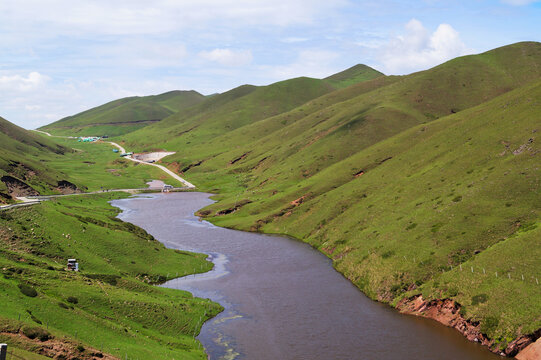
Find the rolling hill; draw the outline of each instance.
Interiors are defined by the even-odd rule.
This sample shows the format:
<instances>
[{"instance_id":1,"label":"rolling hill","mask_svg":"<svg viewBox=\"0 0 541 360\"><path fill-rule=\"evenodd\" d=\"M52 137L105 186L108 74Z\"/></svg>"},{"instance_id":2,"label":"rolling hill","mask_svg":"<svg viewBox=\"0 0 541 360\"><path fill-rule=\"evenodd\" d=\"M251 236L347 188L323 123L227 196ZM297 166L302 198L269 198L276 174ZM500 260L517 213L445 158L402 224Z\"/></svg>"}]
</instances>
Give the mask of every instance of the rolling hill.
<instances>
[{"instance_id":1,"label":"rolling hill","mask_svg":"<svg viewBox=\"0 0 541 360\"><path fill-rule=\"evenodd\" d=\"M36 195L41 192L66 191L73 188L73 184L66 181L67 175L55 170L37 159L54 154L59 155L72 151L35 133L26 130L15 125L0 117L0 203L6 203L13 202L13 196Z\"/></svg>"},{"instance_id":2,"label":"rolling hill","mask_svg":"<svg viewBox=\"0 0 541 360\"><path fill-rule=\"evenodd\" d=\"M200 103L139 130L117 138L136 150L164 149L178 153L161 160L172 169L180 172L203 190L217 193L217 202L199 213L217 225L252 231L286 234L307 242L331 258L335 267L370 297L411 313L445 320L469 337L511 356L540 335L541 289L538 283L541 258L539 140L541 105L541 43L521 42L476 55L457 58L428 70L404 76L385 76L360 65L323 80L298 78L260 88L247 85L208 98Z\"/></svg>"},{"instance_id":3,"label":"rolling hill","mask_svg":"<svg viewBox=\"0 0 541 360\"><path fill-rule=\"evenodd\" d=\"M351 85L376 78L384 75L384 74L366 65L362 64L357 64L357 65L336 74L330 76L324 79L325 81L338 88L342 88L347 87Z\"/></svg>"},{"instance_id":4,"label":"rolling hill","mask_svg":"<svg viewBox=\"0 0 541 360\"><path fill-rule=\"evenodd\" d=\"M248 85L244 85L222 94L216 95L197 105L183 112L175 114L156 124L121 138L130 144L147 145L152 148L157 145L165 147L172 146L176 148L192 147L194 145L213 144L213 148L217 137L255 122L287 112L311 100L335 91L336 87L324 80L302 77L259 87ZM374 70L373 76L380 76Z\"/></svg>"},{"instance_id":5,"label":"rolling hill","mask_svg":"<svg viewBox=\"0 0 541 360\"><path fill-rule=\"evenodd\" d=\"M170 115L192 106L204 100L204 96L194 91L173 91L153 96L123 98L63 119L43 127L40 129L58 135L91 136L114 136L124 134L157 122Z\"/></svg>"}]
</instances>

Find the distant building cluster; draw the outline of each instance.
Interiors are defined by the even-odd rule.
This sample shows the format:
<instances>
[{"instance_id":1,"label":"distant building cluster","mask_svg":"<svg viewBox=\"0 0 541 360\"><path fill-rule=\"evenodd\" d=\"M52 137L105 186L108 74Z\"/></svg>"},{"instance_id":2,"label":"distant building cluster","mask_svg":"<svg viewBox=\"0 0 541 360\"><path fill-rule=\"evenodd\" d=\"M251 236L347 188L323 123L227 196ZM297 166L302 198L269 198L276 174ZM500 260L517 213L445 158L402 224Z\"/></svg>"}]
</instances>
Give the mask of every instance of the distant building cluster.
<instances>
[{"instance_id":1,"label":"distant building cluster","mask_svg":"<svg viewBox=\"0 0 541 360\"><path fill-rule=\"evenodd\" d=\"M79 137L78 140L78 142L93 142L97 141L101 139L100 137Z\"/></svg>"}]
</instances>

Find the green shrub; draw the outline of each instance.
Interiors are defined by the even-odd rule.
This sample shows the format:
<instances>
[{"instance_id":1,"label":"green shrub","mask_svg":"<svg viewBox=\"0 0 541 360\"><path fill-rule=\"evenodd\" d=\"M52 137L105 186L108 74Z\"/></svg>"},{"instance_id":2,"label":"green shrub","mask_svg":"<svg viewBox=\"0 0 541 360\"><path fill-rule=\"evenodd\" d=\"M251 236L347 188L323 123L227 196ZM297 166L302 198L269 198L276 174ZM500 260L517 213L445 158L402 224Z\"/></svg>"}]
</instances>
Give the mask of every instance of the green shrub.
<instances>
[{"instance_id":1,"label":"green shrub","mask_svg":"<svg viewBox=\"0 0 541 360\"><path fill-rule=\"evenodd\" d=\"M439 229L445 224L441 223L437 223L437 224L432 225L431 230L431 232L435 233L439 231Z\"/></svg>"},{"instance_id":2,"label":"green shrub","mask_svg":"<svg viewBox=\"0 0 541 360\"><path fill-rule=\"evenodd\" d=\"M51 335L48 331L39 327L36 327L24 326L21 330L24 335L31 339L38 339L41 341L46 341L53 337Z\"/></svg>"},{"instance_id":3,"label":"green shrub","mask_svg":"<svg viewBox=\"0 0 541 360\"><path fill-rule=\"evenodd\" d=\"M481 322L481 331L485 334L491 334L497 327L499 323L499 319L497 317L489 316L482 321Z\"/></svg>"},{"instance_id":4,"label":"green shrub","mask_svg":"<svg viewBox=\"0 0 541 360\"><path fill-rule=\"evenodd\" d=\"M21 292L22 293L27 296L30 297L36 297L38 294L36 290L32 287L26 284L19 284L18 286Z\"/></svg>"},{"instance_id":5,"label":"green shrub","mask_svg":"<svg viewBox=\"0 0 541 360\"><path fill-rule=\"evenodd\" d=\"M488 299L488 295L486 294L477 294L479 295L472 296L472 305L476 305L478 304L485 303Z\"/></svg>"},{"instance_id":6,"label":"green shrub","mask_svg":"<svg viewBox=\"0 0 541 360\"><path fill-rule=\"evenodd\" d=\"M64 309L69 309L69 306L62 302L60 302L58 303L59 307L60 307Z\"/></svg>"},{"instance_id":7,"label":"green shrub","mask_svg":"<svg viewBox=\"0 0 541 360\"><path fill-rule=\"evenodd\" d=\"M30 310L26 310L26 312L30 315L32 320L37 323L41 325L42 323L41 319L40 321L35 315L34 316Z\"/></svg>"},{"instance_id":8,"label":"green shrub","mask_svg":"<svg viewBox=\"0 0 541 360\"><path fill-rule=\"evenodd\" d=\"M78 304L78 298L73 296L68 296L70 297L67 297L66 301L73 304Z\"/></svg>"},{"instance_id":9,"label":"green shrub","mask_svg":"<svg viewBox=\"0 0 541 360\"><path fill-rule=\"evenodd\" d=\"M451 287L448 289L448 293L449 297L456 297L458 294L458 288L454 287Z\"/></svg>"},{"instance_id":10,"label":"green shrub","mask_svg":"<svg viewBox=\"0 0 541 360\"><path fill-rule=\"evenodd\" d=\"M531 221L533 222L526 222L521 224L518 230L519 233L530 231L536 229L538 225L535 221Z\"/></svg>"},{"instance_id":11,"label":"green shrub","mask_svg":"<svg viewBox=\"0 0 541 360\"><path fill-rule=\"evenodd\" d=\"M119 278L120 280L120 276L111 274L87 274L86 277L89 278L101 281L110 285L115 286L117 285L118 281Z\"/></svg>"},{"instance_id":12,"label":"green shrub","mask_svg":"<svg viewBox=\"0 0 541 360\"><path fill-rule=\"evenodd\" d=\"M405 229L405 230L409 230L414 229L417 225L417 223L412 223L408 225Z\"/></svg>"}]
</instances>

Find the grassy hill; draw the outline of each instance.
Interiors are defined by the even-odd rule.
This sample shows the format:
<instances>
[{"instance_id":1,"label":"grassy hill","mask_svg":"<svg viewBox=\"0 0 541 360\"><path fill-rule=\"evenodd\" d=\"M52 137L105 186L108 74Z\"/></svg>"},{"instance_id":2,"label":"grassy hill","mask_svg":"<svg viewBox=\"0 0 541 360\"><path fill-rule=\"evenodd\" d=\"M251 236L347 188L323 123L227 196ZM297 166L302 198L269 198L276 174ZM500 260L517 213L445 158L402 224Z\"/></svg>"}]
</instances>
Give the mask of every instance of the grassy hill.
<instances>
[{"instance_id":1,"label":"grassy hill","mask_svg":"<svg viewBox=\"0 0 541 360\"><path fill-rule=\"evenodd\" d=\"M326 78L324 80L338 88L342 88L350 86L354 84L373 79L384 75L384 74L370 67L363 64L358 64L350 68Z\"/></svg>"},{"instance_id":2,"label":"grassy hill","mask_svg":"<svg viewBox=\"0 0 541 360\"><path fill-rule=\"evenodd\" d=\"M119 210L111 207L108 202L128 195L110 192L98 195L80 195L60 198L29 207L0 210L0 300L2 307L0 314L0 342L9 344L11 355L26 359L58 358L69 359L170 358L203 359L207 356L196 338L203 323L221 311L222 307L205 299L193 298L190 293L153 286L175 277L209 270L212 266L204 254L195 254L167 249L142 229L116 219ZM73 139L52 138L36 132L27 131L0 117L0 203L12 203L15 196L117 188L146 187L145 182L154 179L162 179L173 185L180 186L157 168L133 163L112 152L112 145L103 142L80 143ZM77 273L65 271L66 259L75 257L80 261L81 271Z\"/></svg>"},{"instance_id":3,"label":"grassy hill","mask_svg":"<svg viewBox=\"0 0 541 360\"><path fill-rule=\"evenodd\" d=\"M147 188L146 183L154 179L161 180L174 186L183 186L159 169L154 167L138 164L122 158L117 154L112 152L113 147L105 142L87 143L80 143L73 139L66 139L50 137L36 132L28 131L0 118L0 204L15 203L15 197L30 195L42 195L68 193L84 191L94 191L102 189L135 188Z\"/></svg>"},{"instance_id":4,"label":"grassy hill","mask_svg":"<svg viewBox=\"0 0 541 360\"><path fill-rule=\"evenodd\" d=\"M303 77L284 81L261 87L246 85L239 87L222 94L215 95L185 112L174 114L161 122L139 131L133 133L128 136L122 137L128 144L147 145L151 148L157 145L166 148L171 146L179 149L191 144L214 144L215 137L228 132L269 117L286 112L310 100L333 91L335 88L323 80Z\"/></svg>"},{"instance_id":5,"label":"grassy hill","mask_svg":"<svg viewBox=\"0 0 541 360\"><path fill-rule=\"evenodd\" d=\"M170 274L180 275L211 270L212 265L203 254L196 254L168 249L140 228L116 219L118 211L107 203L120 195L107 192L101 195L67 197L26 208L19 208L0 212L0 299L2 306L0 317L0 342L6 342L24 359L38 359L23 350L56 358L69 359L125 359L148 358L207 359L206 353L195 338L204 322L221 311L222 307L205 299L194 298L187 292L152 286L172 278ZM65 271L67 258L77 258L80 264L80 272Z\"/></svg>"},{"instance_id":6,"label":"grassy hill","mask_svg":"<svg viewBox=\"0 0 541 360\"><path fill-rule=\"evenodd\" d=\"M381 77L329 93L311 100L291 110L265 117L259 112L250 115L248 121L228 127L227 117L234 119L241 112L236 105L232 111L227 111L226 105L221 105L215 111L176 122L167 120L123 138L132 147L147 149L155 146L177 151L176 155L164 159L174 168L209 184L216 180L222 183L218 188L231 181L235 173L258 168L250 174L255 177L254 183L293 184L369 146L418 124L428 123L438 118L474 106L527 83L540 75L536 64L540 57L540 46L536 43L521 43L479 55L459 58L430 70L402 77ZM249 97L240 97L245 102L252 104Z\"/></svg>"},{"instance_id":7,"label":"grassy hill","mask_svg":"<svg viewBox=\"0 0 541 360\"><path fill-rule=\"evenodd\" d=\"M163 147L180 153L163 160L205 190L217 192L219 202L200 212L218 225L248 230L287 234L306 241L332 258L337 269L372 298L393 304L422 294L424 299L450 299L459 304L460 314L489 338L493 349L516 351L510 344L522 335L532 334L540 327L539 248L539 147L537 139L541 92L541 43L525 42L496 49L482 54L458 58L429 70L398 77L379 77L307 98L298 106L270 111L253 100L259 88L244 89L247 94L222 103L210 110L202 104L185 118L175 116L124 137L129 145L142 148Z\"/></svg>"},{"instance_id":8,"label":"grassy hill","mask_svg":"<svg viewBox=\"0 0 541 360\"><path fill-rule=\"evenodd\" d=\"M484 333L503 347L518 336L532 333L541 327L538 315L541 308L541 290L537 283L541 245L539 229L541 218L539 154L541 150L536 134L539 129L541 104L535 102L541 95L541 81L532 86L516 90L472 109L437 120L427 125L419 125L346 158L304 180L281 184L271 180L263 184L251 173L237 173L242 190L220 195L221 201L202 212L218 225L256 231L287 234L306 241L332 258L336 267L372 298L396 304L402 298L422 294L425 299L451 298L462 305L462 315L475 322L481 322Z\"/></svg>"},{"instance_id":9,"label":"grassy hill","mask_svg":"<svg viewBox=\"0 0 541 360\"><path fill-rule=\"evenodd\" d=\"M0 117L0 203L6 203L13 202L13 196L42 192L49 193L59 187L59 182L66 179L67 175L51 168L39 161L38 158L46 156L61 156L72 151L71 150L37 134L26 130L15 125Z\"/></svg>"},{"instance_id":10,"label":"grassy hill","mask_svg":"<svg viewBox=\"0 0 541 360\"><path fill-rule=\"evenodd\" d=\"M59 135L86 136L84 135L101 136L105 135L114 136L124 134L141 128L161 120L170 115L195 105L204 100L204 96L194 91L172 91L160 95L152 96L123 98L63 119L39 129Z\"/></svg>"}]
</instances>

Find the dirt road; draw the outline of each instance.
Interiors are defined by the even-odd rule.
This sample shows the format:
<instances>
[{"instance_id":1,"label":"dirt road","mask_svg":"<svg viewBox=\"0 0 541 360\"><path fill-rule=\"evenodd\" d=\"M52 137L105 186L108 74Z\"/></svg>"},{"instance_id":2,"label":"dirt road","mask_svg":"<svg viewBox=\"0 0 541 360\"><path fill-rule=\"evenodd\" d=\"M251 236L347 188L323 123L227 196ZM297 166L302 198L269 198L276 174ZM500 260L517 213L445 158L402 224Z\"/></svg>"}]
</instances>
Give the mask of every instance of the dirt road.
<instances>
[{"instance_id":1,"label":"dirt road","mask_svg":"<svg viewBox=\"0 0 541 360\"><path fill-rule=\"evenodd\" d=\"M187 187L191 189L195 189L195 186L170 170L163 166L155 163L150 163L136 159L131 156L126 156L126 158L132 161L140 163L147 165L154 166L159 168L175 179L179 181ZM118 148L121 153L128 153L122 146L117 143L108 141L104 141ZM51 137L73 138L75 137L61 136L54 136L47 132L38 130L32 130L44 134Z\"/></svg>"}]
</instances>

